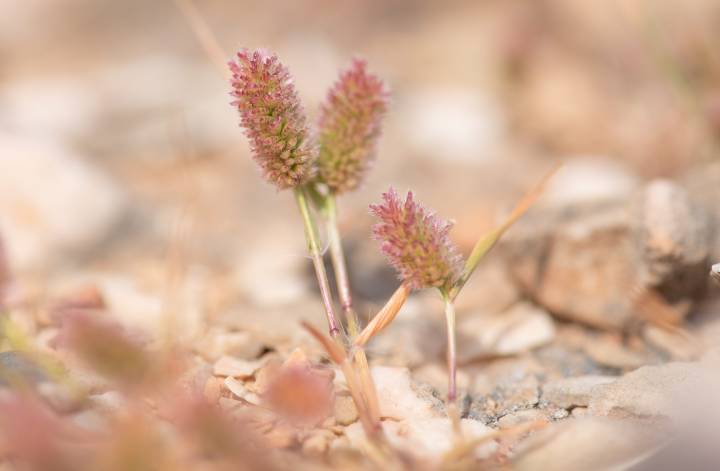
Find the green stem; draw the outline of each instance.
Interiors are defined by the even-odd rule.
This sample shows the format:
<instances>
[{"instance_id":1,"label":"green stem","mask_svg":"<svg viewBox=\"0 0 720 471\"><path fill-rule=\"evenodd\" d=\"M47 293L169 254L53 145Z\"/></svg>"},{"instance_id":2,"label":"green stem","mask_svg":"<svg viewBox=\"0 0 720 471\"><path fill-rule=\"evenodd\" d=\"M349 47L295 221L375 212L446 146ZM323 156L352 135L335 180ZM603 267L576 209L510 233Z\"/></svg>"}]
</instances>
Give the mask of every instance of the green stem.
<instances>
[{"instance_id":1,"label":"green stem","mask_svg":"<svg viewBox=\"0 0 720 471\"><path fill-rule=\"evenodd\" d=\"M337 223L337 213L334 195L328 195L325 201L325 210L327 221L327 230L330 253L336 280L337 288L344 316L348 327L348 332L353 340L360 332L358 317L351 304L353 304L346 264L339 231Z\"/></svg>"},{"instance_id":2,"label":"green stem","mask_svg":"<svg viewBox=\"0 0 720 471\"><path fill-rule=\"evenodd\" d=\"M357 315L352 306L352 298L346 266L344 253L337 223L337 213L334 195L330 194L323 201L323 213L326 217L328 238L333 269L344 316L351 342L359 335L361 329ZM360 371L360 379L364 396L367 403L367 409L372 421L379 426L380 418L379 400L364 349L360 348L355 351L354 357Z\"/></svg>"},{"instance_id":3,"label":"green stem","mask_svg":"<svg viewBox=\"0 0 720 471\"><path fill-rule=\"evenodd\" d=\"M447 337L447 360L448 376L447 413L451 421L455 437L462 438L460 422L460 413L457 404L457 392L456 377L457 367L456 344L456 319L454 304L447 291L441 290L445 306L445 310Z\"/></svg>"},{"instance_id":4,"label":"green stem","mask_svg":"<svg viewBox=\"0 0 720 471\"><path fill-rule=\"evenodd\" d=\"M306 189L303 187L297 187L295 191L296 200L301 213L308 245L308 249L312 259L319 287L322 300L327 318L330 335L336 339L340 331L333 308L329 285L318 240L318 232L316 223L311 214L307 199Z\"/></svg>"},{"instance_id":5,"label":"green stem","mask_svg":"<svg viewBox=\"0 0 720 471\"><path fill-rule=\"evenodd\" d=\"M448 404L454 403L457 397L456 380L457 361L456 358L456 339L455 316L455 309L452 301L447 294L443 294L445 306L445 311L447 335L447 356L448 378Z\"/></svg>"}]
</instances>

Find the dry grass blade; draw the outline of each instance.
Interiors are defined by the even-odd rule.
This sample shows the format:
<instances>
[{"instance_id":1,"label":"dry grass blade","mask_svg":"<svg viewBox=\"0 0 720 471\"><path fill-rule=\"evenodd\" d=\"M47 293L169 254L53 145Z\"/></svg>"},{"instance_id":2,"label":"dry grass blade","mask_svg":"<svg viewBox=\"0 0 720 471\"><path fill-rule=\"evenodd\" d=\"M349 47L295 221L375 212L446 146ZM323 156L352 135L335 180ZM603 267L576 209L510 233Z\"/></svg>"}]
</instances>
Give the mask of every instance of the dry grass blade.
<instances>
[{"instance_id":1,"label":"dry grass blade","mask_svg":"<svg viewBox=\"0 0 720 471\"><path fill-rule=\"evenodd\" d=\"M678 338L687 350L692 352L692 357L699 357L704 350L703 341L681 326L684 316L674 307L666 302L656 291L643 287L636 287L631 291L630 300L637 314L645 321L663 330L673 336Z\"/></svg>"},{"instance_id":2,"label":"dry grass blade","mask_svg":"<svg viewBox=\"0 0 720 471\"><path fill-rule=\"evenodd\" d=\"M500 238L536 201L542 193L547 183L550 179L559 169L561 165L557 165L547 174L542 179L531 191L526 194L514 208L506 220L499 226L481 238L475 245L465 264L462 274L458 280L450 291L450 299L454 300L462 288L469 279L480 261L494 246Z\"/></svg>"},{"instance_id":3,"label":"dry grass blade","mask_svg":"<svg viewBox=\"0 0 720 471\"><path fill-rule=\"evenodd\" d=\"M347 359L345 352L341 346L333 340L319 331L315 327L304 321L301 322L302 327L306 330L322 345L332 361L338 365L342 365Z\"/></svg>"},{"instance_id":4,"label":"dry grass blade","mask_svg":"<svg viewBox=\"0 0 720 471\"><path fill-rule=\"evenodd\" d=\"M716 283L720 284L720 263L715 263L717 264L712 265L710 273L710 275Z\"/></svg>"},{"instance_id":5,"label":"dry grass blade","mask_svg":"<svg viewBox=\"0 0 720 471\"><path fill-rule=\"evenodd\" d=\"M364 346L374 336L389 324L394 319L405 302L410 292L410 288L406 283L402 283L383 307L357 337L354 342L354 346Z\"/></svg>"},{"instance_id":6,"label":"dry grass blade","mask_svg":"<svg viewBox=\"0 0 720 471\"><path fill-rule=\"evenodd\" d=\"M480 446L493 441L504 439L513 439L542 428L549 424L545 421L534 421L525 423L503 430L495 430L483 436L461 442L456 445L443 456L443 469L447 469L458 461L466 458Z\"/></svg>"},{"instance_id":7,"label":"dry grass blade","mask_svg":"<svg viewBox=\"0 0 720 471\"><path fill-rule=\"evenodd\" d=\"M227 55L220 45L216 37L196 7L192 0L174 0L176 5L192 30L205 53L211 61L221 72L224 77L229 78L229 72L226 66Z\"/></svg>"}]
</instances>

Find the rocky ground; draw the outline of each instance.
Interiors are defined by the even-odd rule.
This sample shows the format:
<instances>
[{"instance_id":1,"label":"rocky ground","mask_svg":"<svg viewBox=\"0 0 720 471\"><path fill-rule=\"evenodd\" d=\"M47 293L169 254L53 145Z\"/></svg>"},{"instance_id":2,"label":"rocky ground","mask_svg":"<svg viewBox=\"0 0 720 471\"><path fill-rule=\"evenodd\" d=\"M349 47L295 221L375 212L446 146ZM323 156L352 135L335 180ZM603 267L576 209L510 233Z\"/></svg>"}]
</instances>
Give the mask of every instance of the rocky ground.
<instances>
[{"instance_id":1,"label":"rocky ground","mask_svg":"<svg viewBox=\"0 0 720 471\"><path fill-rule=\"evenodd\" d=\"M319 1L291 2L271 8L256 2L207 2L200 9L223 48L268 46L287 61L311 116L340 67L354 54L363 55L394 92L376 168L364 188L340 201L340 219L358 311L367 321L399 284L369 236L372 221L366 209L389 186L412 189L437 212L456 221L452 236L465 254L554 163L564 163L538 202L483 263L458 300L459 382L465 438L488 437L473 450L474 466L526 469L709 469L717 455L717 388L720 382L720 288L710 278L710 266L720 260L720 153L720 60L715 52L719 8L709 0L680 4L646 1L626 6L552 0L539 2L371 3L362 7ZM184 351L179 383L244 423L252 412L252 429L278 462L265 462L247 450L247 467L367 468L365 438L343 376L299 324L305 320L323 330L322 310L293 199L261 182L230 105L223 74L209 60L179 9L171 2L62 2L0 0L6 14L0 22L0 205L0 299L5 311L1 360L5 399L17 391L18 378L39 392L43 411L86 432L112 430L113 419L151 404L141 423L185 424L163 408L168 391L145 385L146 376L165 378L164 351ZM443 456L455 444L444 406L446 386L444 321L441 302L430 292L413 293L395 321L367 346L386 432L392 444L425 466L453 468ZM117 348L129 356L136 340L154 358L140 357L143 388L127 388L135 376L115 363L105 376L83 364L62 339L81 331L88 316L118 328L133 341ZM279 373L298 365L316 372L318 397L329 391L321 421L300 426L273 416L267 402ZM60 360L72 384L59 379L42 360ZM7 469L15 469L8 434L0 447ZM182 425L163 440L184 444ZM4 405L0 426L16 423Z\"/></svg>"}]
</instances>

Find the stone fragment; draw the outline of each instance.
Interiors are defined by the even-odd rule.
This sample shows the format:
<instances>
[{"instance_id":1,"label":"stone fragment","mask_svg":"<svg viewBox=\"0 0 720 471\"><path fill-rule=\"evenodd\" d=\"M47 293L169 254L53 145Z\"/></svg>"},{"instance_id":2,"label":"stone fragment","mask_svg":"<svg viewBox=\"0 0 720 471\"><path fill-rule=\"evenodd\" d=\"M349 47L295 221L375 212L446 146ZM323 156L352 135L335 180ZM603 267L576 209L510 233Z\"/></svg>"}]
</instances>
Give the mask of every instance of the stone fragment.
<instances>
[{"instance_id":1,"label":"stone fragment","mask_svg":"<svg viewBox=\"0 0 720 471\"><path fill-rule=\"evenodd\" d=\"M358 420L358 412L352 398L349 393L338 393L335 398L334 407L334 416L338 424L343 425L348 425Z\"/></svg>"},{"instance_id":2,"label":"stone fragment","mask_svg":"<svg viewBox=\"0 0 720 471\"><path fill-rule=\"evenodd\" d=\"M566 419L534 434L517 446L512 463L513 468L522 471L526 470L549 469L564 471L587 470L627 469L660 444L660 435L643 424L628 420L613 420L605 418Z\"/></svg>"},{"instance_id":3,"label":"stone fragment","mask_svg":"<svg viewBox=\"0 0 720 471\"><path fill-rule=\"evenodd\" d=\"M225 376L239 378L247 378L252 377L255 372L264 364L264 360L257 360L251 361L238 359L233 357L223 356L213 365L213 374L217 376Z\"/></svg>"},{"instance_id":4,"label":"stone fragment","mask_svg":"<svg viewBox=\"0 0 720 471\"><path fill-rule=\"evenodd\" d=\"M633 248L630 233L629 211L621 201L600 203L587 203L562 209L548 209L530 214L503 240L510 271L522 292L550 312L560 317L607 329L623 329L634 317L629 297L634 280Z\"/></svg>"},{"instance_id":5,"label":"stone fragment","mask_svg":"<svg viewBox=\"0 0 720 471\"><path fill-rule=\"evenodd\" d=\"M405 368L376 366L371 368L380 403L381 417L399 419L418 418L428 418L436 416L439 412L433 411L431 400L420 397L417 391L413 388L409 370Z\"/></svg>"},{"instance_id":6,"label":"stone fragment","mask_svg":"<svg viewBox=\"0 0 720 471\"><path fill-rule=\"evenodd\" d=\"M508 355L530 350L548 343L555 337L555 327L552 319L544 310L528 303L518 303L506 311L498 314L484 313L479 313L469 316L463 316L458 325L458 358L462 362L480 357Z\"/></svg>"},{"instance_id":7,"label":"stone fragment","mask_svg":"<svg viewBox=\"0 0 720 471\"><path fill-rule=\"evenodd\" d=\"M633 235L634 245L637 252L639 281L646 287L650 287L662 293L669 302L673 303L687 299L695 299L701 295L705 288L709 262L711 238L711 225L708 215L703 208L692 202L686 190L670 180L655 180L647 185L633 207Z\"/></svg>"},{"instance_id":8,"label":"stone fragment","mask_svg":"<svg viewBox=\"0 0 720 471\"><path fill-rule=\"evenodd\" d=\"M589 403L589 412L594 415L621 417L663 418L678 419L682 417L683 408L677 406L676 401L680 395L702 389L704 373L703 368L697 363L674 362L656 366L646 366L628 373L611 383L602 386L593 391L593 395Z\"/></svg>"},{"instance_id":9,"label":"stone fragment","mask_svg":"<svg viewBox=\"0 0 720 471\"><path fill-rule=\"evenodd\" d=\"M710 224L707 214L691 201L684 189L669 181L654 181L645 187L634 201L606 198L553 207L540 208L522 220L504 240L504 250L511 274L524 294L555 315L603 329L625 329L648 315L639 303L639 293L657 293L669 306L696 301L702 293L706 283L711 240ZM690 310L685 307L678 310L678 321Z\"/></svg>"},{"instance_id":10,"label":"stone fragment","mask_svg":"<svg viewBox=\"0 0 720 471\"><path fill-rule=\"evenodd\" d=\"M572 156L558 171L548 183L539 202L543 207L560 207L573 206L583 203L593 203L601 201L616 201L630 198L639 185L639 179L618 161L599 156Z\"/></svg>"},{"instance_id":11,"label":"stone fragment","mask_svg":"<svg viewBox=\"0 0 720 471\"><path fill-rule=\"evenodd\" d=\"M617 379L611 376L601 376L590 375L584 376L565 378L545 383L542 387L542 400L549 403L564 409L568 409L580 406L584 407L588 406L593 393L598 386L606 385L611 383Z\"/></svg>"},{"instance_id":12,"label":"stone fragment","mask_svg":"<svg viewBox=\"0 0 720 471\"><path fill-rule=\"evenodd\" d=\"M507 428L511 428L524 423L538 421L548 421L547 416L545 412L539 409L528 409L522 410L505 415L498 419L498 426L503 429Z\"/></svg>"},{"instance_id":13,"label":"stone fragment","mask_svg":"<svg viewBox=\"0 0 720 471\"><path fill-rule=\"evenodd\" d=\"M0 231L3 235L11 267L23 270L38 269L56 261L86 253L105 239L121 220L127 208L126 197L113 180L62 144L49 141L0 134Z\"/></svg>"},{"instance_id":14,"label":"stone fragment","mask_svg":"<svg viewBox=\"0 0 720 471\"><path fill-rule=\"evenodd\" d=\"M258 338L250 332L244 331L237 331L229 332L224 329L216 328L211 328L204 336L196 346L196 350L204 357L210 360L216 360L223 356L230 356L236 358L249 360L256 358L263 350L265 346L260 342Z\"/></svg>"}]
</instances>

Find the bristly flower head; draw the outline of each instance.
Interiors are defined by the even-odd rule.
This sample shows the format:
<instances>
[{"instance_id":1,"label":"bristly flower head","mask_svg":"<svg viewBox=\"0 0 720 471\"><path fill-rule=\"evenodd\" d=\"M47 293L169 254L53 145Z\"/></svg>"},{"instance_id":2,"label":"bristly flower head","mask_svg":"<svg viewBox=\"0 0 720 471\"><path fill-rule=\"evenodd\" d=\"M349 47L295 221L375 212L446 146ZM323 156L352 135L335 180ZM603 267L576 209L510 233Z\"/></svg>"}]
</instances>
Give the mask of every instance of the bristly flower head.
<instances>
[{"instance_id":1,"label":"bristly flower head","mask_svg":"<svg viewBox=\"0 0 720 471\"><path fill-rule=\"evenodd\" d=\"M238 108L241 118L241 125L250 141L255 160L258 162L266 179L281 189L294 187L307 182L314 176L314 163L316 159L316 150L310 140L305 115L294 87L292 79L288 71L279 61L277 57L262 50L251 51L243 50L237 54L237 60L229 62L229 68L232 73L231 84L233 89L231 93L236 99L232 104Z\"/></svg>"},{"instance_id":2,"label":"bristly flower head","mask_svg":"<svg viewBox=\"0 0 720 471\"><path fill-rule=\"evenodd\" d=\"M372 213L381 220L373 228L373 236L382 243L381 248L388 259L398 272L401 278L414 289L433 287L448 289L458 279L462 266L462 259L447 235L453 224L440 219L414 201L412 192L408 192L404 202L400 199L394 189L390 188L383 196L384 203L370 206Z\"/></svg>"},{"instance_id":3,"label":"bristly flower head","mask_svg":"<svg viewBox=\"0 0 720 471\"><path fill-rule=\"evenodd\" d=\"M388 93L384 84L379 78L367 72L365 61L355 59L350 67L342 72L338 80L330 90L322 106L319 121L319 133L320 155L318 162L319 177L335 193L342 193L356 189L361 183L375 156L377 141L381 132L381 120L388 107Z\"/></svg>"}]
</instances>

